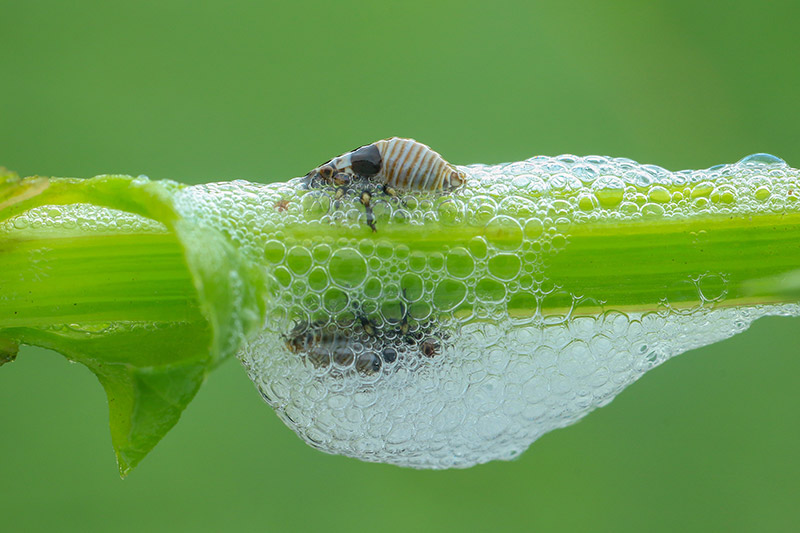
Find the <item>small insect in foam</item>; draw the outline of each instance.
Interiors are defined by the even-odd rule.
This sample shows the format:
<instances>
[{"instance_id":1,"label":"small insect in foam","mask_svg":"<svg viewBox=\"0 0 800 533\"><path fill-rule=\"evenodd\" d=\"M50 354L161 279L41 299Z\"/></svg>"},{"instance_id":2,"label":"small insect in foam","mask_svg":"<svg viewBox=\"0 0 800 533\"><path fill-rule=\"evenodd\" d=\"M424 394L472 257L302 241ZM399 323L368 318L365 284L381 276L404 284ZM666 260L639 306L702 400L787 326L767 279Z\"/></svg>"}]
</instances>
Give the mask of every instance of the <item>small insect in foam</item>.
<instances>
[{"instance_id":1,"label":"small insect in foam","mask_svg":"<svg viewBox=\"0 0 800 533\"><path fill-rule=\"evenodd\" d=\"M320 322L313 322L309 324L297 324L285 339L287 348L294 353L298 353L316 368L327 368L332 363L339 367L347 367L354 366L356 371L363 375L370 375L379 371L383 363L374 343L369 337L362 339L358 332L336 325L325 325ZM364 332L368 333L369 327L364 326Z\"/></svg>"},{"instance_id":2,"label":"small insect in foam","mask_svg":"<svg viewBox=\"0 0 800 533\"><path fill-rule=\"evenodd\" d=\"M297 324L284 338L288 350L299 355L316 368L327 368L334 364L334 374L341 375L342 371L352 368L359 374L366 376L379 372L386 365L391 365L402 356L432 358L440 354L442 334L433 322L419 324L414 330L409 323L407 306L402 302L402 319L390 321L385 326L378 326L362 314L358 314L352 323L337 323L329 324L324 321L302 322Z\"/></svg>"},{"instance_id":3,"label":"small insect in foam","mask_svg":"<svg viewBox=\"0 0 800 533\"><path fill-rule=\"evenodd\" d=\"M307 176L309 183L324 183L338 186L337 199L344 195L344 188L352 186L357 182L374 183L381 185L383 192L392 197L397 197L397 191L448 192L465 183L466 174L457 169L429 147L412 139L394 137L363 146L333 159L309 172ZM367 224L376 232L371 203L371 192L362 190L359 197L366 210Z\"/></svg>"}]
</instances>

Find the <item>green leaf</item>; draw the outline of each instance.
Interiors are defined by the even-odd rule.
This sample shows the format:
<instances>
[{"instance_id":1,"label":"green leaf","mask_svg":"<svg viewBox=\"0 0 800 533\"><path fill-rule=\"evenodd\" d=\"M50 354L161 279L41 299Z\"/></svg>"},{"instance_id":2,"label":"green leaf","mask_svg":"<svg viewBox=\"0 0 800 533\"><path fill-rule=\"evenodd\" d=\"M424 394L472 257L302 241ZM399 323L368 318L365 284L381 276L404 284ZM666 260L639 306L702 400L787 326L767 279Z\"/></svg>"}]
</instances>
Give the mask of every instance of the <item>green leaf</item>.
<instances>
[{"instance_id":1,"label":"green leaf","mask_svg":"<svg viewBox=\"0 0 800 533\"><path fill-rule=\"evenodd\" d=\"M108 396L111 432L121 474L125 476L175 424L211 369L235 352L244 337L258 325L263 314L260 274L231 244L228 238L217 230L178 216L171 201L181 186L118 176L103 176L87 180L28 178L21 180L6 172L0 182L0 220L9 220L0 233L0 363L12 360L19 344L32 344L52 349L88 367L98 377Z\"/></svg>"}]
</instances>

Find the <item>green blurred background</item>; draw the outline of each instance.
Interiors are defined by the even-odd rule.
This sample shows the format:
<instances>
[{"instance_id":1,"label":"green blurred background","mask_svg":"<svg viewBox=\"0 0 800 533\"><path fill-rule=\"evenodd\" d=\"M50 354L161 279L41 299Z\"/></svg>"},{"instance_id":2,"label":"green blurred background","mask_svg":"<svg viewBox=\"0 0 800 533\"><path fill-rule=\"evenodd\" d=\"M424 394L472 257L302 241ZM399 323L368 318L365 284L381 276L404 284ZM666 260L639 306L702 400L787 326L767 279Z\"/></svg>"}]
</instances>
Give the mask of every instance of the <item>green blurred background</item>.
<instances>
[{"instance_id":1,"label":"green blurred background","mask_svg":"<svg viewBox=\"0 0 800 533\"><path fill-rule=\"evenodd\" d=\"M41 1L0 1L0 163L25 175L89 176L112 172L196 182L240 178L262 181L289 179L352 147L392 135L417 137L456 163L515 161L538 154L576 153L623 156L673 169L706 167L765 150L800 167L798 2L451 2ZM325 455L304 445L262 401L236 360L215 371L177 426L127 480L119 480L109 438L105 394L90 372L49 351L23 348L18 361L0 369L0 531L107 531L434 530L529 529L623 531L795 530L800 520L800 482L797 320L767 318L739 337L681 356L648 374L612 403L575 426L546 435L516 462L489 464L462 471L416 471Z\"/></svg>"}]
</instances>

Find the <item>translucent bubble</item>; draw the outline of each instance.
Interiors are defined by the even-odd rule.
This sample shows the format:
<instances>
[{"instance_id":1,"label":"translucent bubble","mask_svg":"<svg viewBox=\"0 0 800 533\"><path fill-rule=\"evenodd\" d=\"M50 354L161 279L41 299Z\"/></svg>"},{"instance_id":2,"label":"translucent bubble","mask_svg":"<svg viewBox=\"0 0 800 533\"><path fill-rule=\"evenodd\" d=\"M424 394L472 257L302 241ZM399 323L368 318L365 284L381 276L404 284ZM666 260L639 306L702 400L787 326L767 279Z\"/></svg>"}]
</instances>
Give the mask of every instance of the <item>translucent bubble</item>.
<instances>
[{"instance_id":1,"label":"translucent bubble","mask_svg":"<svg viewBox=\"0 0 800 533\"><path fill-rule=\"evenodd\" d=\"M726 291L726 283L723 277L716 274L707 274L699 279L699 286L700 292L704 300L713 301L721 299L724 295Z\"/></svg>"},{"instance_id":2,"label":"translucent bubble","mask_svg":"<svg viewBox=\"0 0 800 533\"><path fill-rule=\"evenodd\" d=\"M320 267L315 267L308 273L308 283L310 288L315 291L320 292L327 287L329 282L328 275L326 270Z\"/></svg>"},{"instance_id":3,"label":"translucent bubble","mask_svg":"<svg viewBox=\"0 0 800 533\"><path fill-rule=\"evenodd\" d=\"M392 257L394 253L394 248L393 243L387 240L382 240L377 243L376 250L376 255L381 259L388 259Z\"/></svg>"},{"instance_id":4,"label":"translucent bubble","mask_svg":"<svg viewBox=\"0 0 800 533\"><path fill-rule=\"evenodd\" d=\"M467 278L474 271L474 261L469 251L462 247L457 247L449 251L446 257L446 268L449 275L460 279Z\"/></svg>"},{"instance_id":5,"label":"translucent bubble","mask_svg":"<svg viewBox=\"0 0 800 533\"><path fill-rule=\"evenodd\" d=\"M645 203L641 208L641 212L644 216L649 217L660 217L664 215L665 211L664 206L654 203Z\"/></svg>"},{"instance_id":6,"label":"translucent bubble","mask_svg":"<svg viewBox=\"0 0 800 533\"><path fill-rule=\"evenodd\" d=\"M497 254L489 259L488 264L489 273L499 279L507 281L515 278L519 272L521 267L521 261L517 255L509 254Z\"/></svg>"},{"instance_id":7,"label":"translucent bubble","mask_svg":"<svg viewBox=\"0 0 800 533\"><path fill-rule=\"evenodd\" d=\"M329 269L331 280L335 283L343 287L350 288L354 288L360 285L365 279L367 272L367 264L363 257L359 254L357 250L350 248L342 248L335 251L331 257L330 262Z\"/></svg>"},{"instance_id":8,"label":"translucent bubble","mask_svg":"<svg viewBox=\"0 0 800 533\"><path fill-rule=\"evenodd\" d=\"M772 193L770 188L766 186L761 186L754 191L754 196L757 200L761 202L766 201L770 197Z\"/></svg>"},{"instance_id":9,"label":"translucent bubble","mask_svg":"<svg viewBox=\"0 0 800 533\"><path fill-rule=\"evenodd\" d=\"M13 219L13 224L15 229L20 230L27 228L30 224L30 221L28 217L24 215L20 215Z\"/></svg>"},{"instance_id":10,"label":"translucent bubble","mask_svg":"<svg viewBox=\"0 0 800 533\"><path fill-rule=\"evenodd\" d=\"M776 156L765 153L757 153L745 157L738 162L737 164L741 166L785 166L786 164L784 160Z\"/></svg>"},{"instance_id":11,"label":"translucent bubble","mask_svg":"<svg viewBox=\"0 0 800 533\"><path fill-rule=\"evenodd\" d=\"M279 284L284 287L288 287L291 283L293 275L284 267L278 267L274 269L272 274Z\"/></svg>"},{"instance_id":12,"label":"translucent bubble","mask_svg":"<svg viewBox=\"0 0 800 533\"><path fill-rule=\"evenodd\" d=\"M412 274L405 274L401 281L401 285L405 299L411 302L417 301L422 297L424 289L424 284L422 279L418 275Z\"/></svg>"},{"instance_id":13,"label":"translucent bubble","mask_svg":"<svg viewBox=\"0 0 800 533\"><path fill-rule=\"evenodd\" d=\"M717 203L728 204L733 204L736 200L736 191L732 186L723 184L713 190L710 196L711 201Z\"/></svg>"},{"instance_id":14,"label":"translucent bubble","mask_svg":"<svg viewBox=\"0 0 800 533\"><path fill-rule=\"evenodd\" d=\"M509 316L514 323L526 323L532 321L536 315L538 307L538 298L531 292L522 291L512 294L509 299L507 305Z\"/></svg>"},{"instance_id":15,"label":"translucent bubble","mask_svg":"<svg viewBox=\"0 0 800 533\"><path fill-rule=\"evenodd\" d=\"M433 271L439 271L443 269L445 262L444 256L440 253L436 252L428 255L428 267Z\"/></svg>"},{"instance_id":16,"label":"translucent bubble","mask_svg":"<svg viewBox=\"0 0 800 533\"><path fill-rule=\"evenodd\" d=\"M522 196L512 195L503 199L500 203L498 210L500 213L511 216L518 219L523 219L536 215L536 206L535 202L528 198Z\"/></svg>"},{"instance_id":17,"label":"translucent bubble","mask_svg":"<svg viewBox=\"0 0 800 533\"><path fill-rule=\"evenodd\" d=\"M539 238L542 234L544 230L544 226L542 221L535 218L531 218L525 223L524 230L524 234L526 239L531 240L535 240Z\"/></svg>"},{"instance_id":18,"label":"translucent bubble","mask_svg":"<svg viewBox=\"0 0 800 533\"><path fill-rule=\"evenodd\" d=\"M457 225L463 223L464 217L463 206L461 203L451 199L449 199L439 204L437 211L438 219L442 224L449 225Z\"/></svg>"},{"instance_id":19,"label":"translucent bubble","mask_svg":"<svg viewBox=\"0 0 800 533\"><path fill-rule=\"evenodd\" d=\"M370 277L364 285L363 290L364 296L367 298L376 298L380 297L383 291L383 283L380 278L374 277Z\"/></svg>"},{"instance_id":20,"label":"translucent bubble","mask_svg":"<svg viewBox=\"0 0 800 533\"><path fill-rule=\"evenodd\" d=\"M315 262L320 263L326 263L330 257L332 253L332 249L330 245L326 243L317 244L313 247L312 254Z\"/></svg>"},{"instance_id":21,"label":"translucent bubble","mask_svg":"<svg viewBox=\"0 0 800 533\"><path fill-rule=\"evenodd\" d=\"M286 263L290 270L294 271L294 274L301 275L306 273L311 268L312 262L312 256L306 247L294 246L287 252L286 259Z\"/></svg>"},{"instance_id":22,"label":"translucent bubble","mask_svg":"<svg viewBox=\"0 0 800 533\"><path fill-rule=\"evenodd\" d=\"M371 239L363 239L359 242L358 249L359 253L364 257L367 258L372 255L375 251L375 242Z\"/></svg>"},{"instance_id":23,"label":"translucent bubble","mask_svg":"<svg viewBox=\"0 0 800 533\"><path fill-rule=\"evenodd\" d=\"M595 195L584 194L578 197L578 202L579 208L584 211L590 211L594 209L599 205L599 201ZM526 227L526 235L527 233L527 225Z\"/></svg>"},{"instance_id":24,"label":"translucent bubble","mask_svg":"<svg viewBox=\"0 0 800 533\"><path fill-rule=\"evenodd\" d=\"M622 180L614 176L603 176L594 183L594 193L601 207L608 209L617 205L623 200L624 190L624 184Z\"/></svg>"},{"instance_id":25,"label":"translucent bubble","mask_svg":"<svg viewBox=\"0 0 800 533\"><path fill-rule=\"evenodd\" d=\"M497 209L495 201L491 197L485 196L477 196L470 199L467 205L467 213L466 211L467 220L470 224L480 226L485 226L495 215Z\"/></svg>"},{"instance_id":26,"label":"translucent bubble","mask_svg":"<svg viewBox=\"0 0 800 533\"><path fill-rule=\"evenodd\" d=\"M467 292L466 286L461 282L453 280L445 279L437 285L436 289L433 296L433 305L438 309L442 311L449 311L454 309L465 299Z\"/></svg>"},{"instance_id":27,"label":"translucent bubble","mask_svg":"<svg viewBox=\"0 0 800 533\"><path fill-rule=\"evenodd\" d=\"M691 198L696 199L694 198L706 197L710 196L715 187L714 184L708 181L704 181L694 186L691 191Z\"/></svg>"},{"instance_id":28,"label":"translucent bubble","mask_svg":"<svg viewBox=\"0 0 800 533\"><path fill-rule=\"evenodd\" d=\"M475 290L476 298L480 301L486 303L498 303L504 300L506 296L506 289L504 284L489 278L484 278L477 283Z\"/></svg>"},{"instance_id":29,"label":"translucent bubble","mask_svg":"<svg viewBox=\"0 0 800 533\"><path fill-rule=\"evenodd\" d=\"M651 202L662 203L666 203L670 201L671 197L670 193L665 187L661 186L655 186L650 188L648 195Z\"/></svg>"},{"instance_id":30,"label":"translucent bubble","mask_svg":"<svg viewBox=\"0 0 800 533\"><path fill-rule=\"evenodd\" d=\"M410 269L415 272L422 272L426 267L427 261L427 257L421 252L416 251L411 253L409 259L408 264Z\"/></svg>"},{"instance_id":31,"label":"translucent bubble","mask_svg":"<svg viewBox=\"0 0 800 533\"><path fill-rule=\"evenodd\" d=\"M333 313L339 312L345 309L349 302L347 294L339 289L331 288L324 293L323 301L323 305L328 312Z\"/></svg>"}]
</instances>

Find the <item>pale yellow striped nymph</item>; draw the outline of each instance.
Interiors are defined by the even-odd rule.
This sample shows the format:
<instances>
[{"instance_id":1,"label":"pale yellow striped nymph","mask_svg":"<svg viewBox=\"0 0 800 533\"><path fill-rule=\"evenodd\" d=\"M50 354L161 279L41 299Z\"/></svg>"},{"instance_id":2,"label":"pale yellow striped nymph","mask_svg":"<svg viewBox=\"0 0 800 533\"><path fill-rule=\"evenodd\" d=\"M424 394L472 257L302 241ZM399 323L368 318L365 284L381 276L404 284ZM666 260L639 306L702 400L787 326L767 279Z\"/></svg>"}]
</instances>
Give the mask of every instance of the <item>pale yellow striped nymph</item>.
<instances>
[{"instance_id":1,"label":"pale yellow striped nymph","mask_svg":"<svg viewBox=\"0 0 800 533\"><path fill-rule=\"evenodd\" d=\"M311 171L307 176L338 185L350 184L354 178L368 179L373 182L384 185L388 189L419 191L449 191L465 183L465 175L445 160L436 152L427 146L412 139L394 137L375 142L361 147L337 157Z\"/></svg>"},{"instance_id":2,"label":"pale yellow striped nymph","mask_svg":"<svg viewBox=\"0 0 800 533\"><path fill-rule=\"evenodd\" d=\"M393 137L363 146L335 158L309 172L306 177L310 185L327 184L338 186L337 198L343 196L347 190L360 183L364 185L369 183L380 185L383 192L395 198L398 191L444 192L453 190L465 182L465 174L455 168L429 147L412 139ZM366 190L359 190L360 200L366 210L366 224L376 232L375 220L370 201L373 194Z\"/></svg>"}]
</instances>

